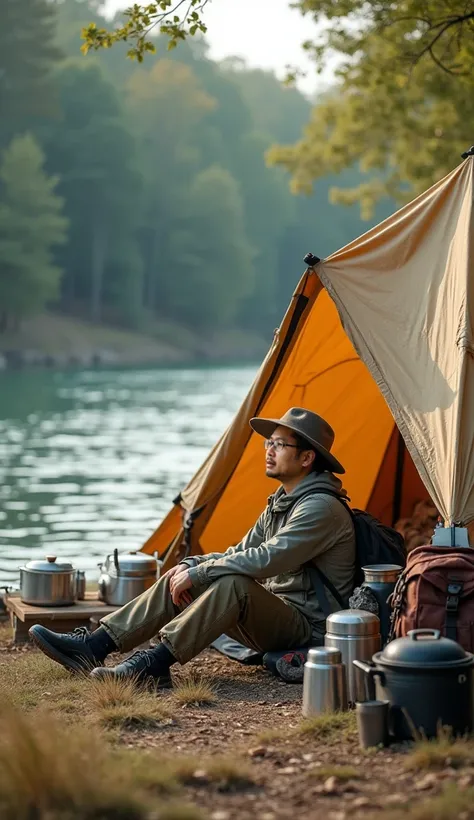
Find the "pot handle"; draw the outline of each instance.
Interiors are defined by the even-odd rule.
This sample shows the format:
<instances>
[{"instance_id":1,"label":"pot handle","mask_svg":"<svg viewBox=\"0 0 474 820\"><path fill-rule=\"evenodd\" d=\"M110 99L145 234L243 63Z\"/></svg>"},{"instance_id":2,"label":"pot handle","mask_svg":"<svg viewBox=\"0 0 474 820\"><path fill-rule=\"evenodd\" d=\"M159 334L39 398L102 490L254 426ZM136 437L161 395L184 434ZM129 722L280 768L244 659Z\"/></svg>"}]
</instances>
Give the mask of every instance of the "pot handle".
<instances>
[{"instance_id":1,"label":"pot handle","mask_svg":"<svg viewBox=\"0 0 474 820\"><path fill-rule=\"evenodd\" d=\"M420 629L411 630L407 632L407 637L414 641L418 640L422 636L429 636L435 640L439 640L441 636L440 630L427 628L418 628Z\"/></svg>"},{"instance_id":2,"label":"pot handle","mask_svg":"<svg viewBox=\"0 0 474 820\"><path fill-rule=\"evenodd\" d=\"M115 548L113 553L114 563L117 574L118 576L120 572L120 570L118 558L118 550L119 549Z\"/></svg>"},{"instance_id":3,"label":"pot handle","mask_svg":"<svg viewBox=\"0 0 474 820\"><path fill-rule=\"evenodd\" d=\"M354 660L352 664L366 673L366 692L369 700L375 700L375 678L378 677L382 686L385 686L385 675L383 671L378 668L374 662L370 661L370 662L359 660Z\"/></svg>"}]
</instances>

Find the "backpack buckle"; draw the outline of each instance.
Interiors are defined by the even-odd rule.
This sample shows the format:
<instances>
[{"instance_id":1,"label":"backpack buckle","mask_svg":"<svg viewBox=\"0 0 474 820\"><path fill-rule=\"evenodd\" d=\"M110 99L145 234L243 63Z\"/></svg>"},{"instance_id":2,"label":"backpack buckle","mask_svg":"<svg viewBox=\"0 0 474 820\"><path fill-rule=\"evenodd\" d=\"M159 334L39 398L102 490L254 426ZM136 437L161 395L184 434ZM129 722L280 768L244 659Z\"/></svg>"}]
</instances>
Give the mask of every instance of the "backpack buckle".
<instances>
[{"instance_id":1,"label":"backpack buckle","mask_svg":"<svg viewBox=\"0 0 474 820\"><path fill-rule=\"evenodd\" d=\"M458 609L459 603L459 595L463 588L463 584L459 582L449 582L447 588L448 593L446 601L446 610L449 612L454 612Z\"/></svg>"}]
</instances>

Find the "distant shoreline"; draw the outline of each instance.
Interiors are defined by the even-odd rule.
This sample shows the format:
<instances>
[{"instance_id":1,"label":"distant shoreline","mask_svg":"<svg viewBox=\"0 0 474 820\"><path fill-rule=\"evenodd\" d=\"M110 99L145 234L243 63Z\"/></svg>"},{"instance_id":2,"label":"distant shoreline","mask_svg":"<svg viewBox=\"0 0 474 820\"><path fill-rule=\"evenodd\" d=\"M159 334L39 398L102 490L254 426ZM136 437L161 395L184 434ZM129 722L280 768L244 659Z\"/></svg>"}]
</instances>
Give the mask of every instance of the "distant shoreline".
<instances>
[{"instance_id":1,"label":"distant shoreline","mask_svg":"<svg viewBox=\"0 0 474 820\"><path fill-rule=\"evenodd\" d=\"M31 369L78 369L98 367L155 366L195 366L240 363L257 364L264 358L272 340L249 331L238 329L217 330L207 335L167 321L157 322L153 335L109 326L93 324L82 319L56 314L44 314L22 322L20 330L0 335L0 371Z\"/></svg>"}]
</instances>

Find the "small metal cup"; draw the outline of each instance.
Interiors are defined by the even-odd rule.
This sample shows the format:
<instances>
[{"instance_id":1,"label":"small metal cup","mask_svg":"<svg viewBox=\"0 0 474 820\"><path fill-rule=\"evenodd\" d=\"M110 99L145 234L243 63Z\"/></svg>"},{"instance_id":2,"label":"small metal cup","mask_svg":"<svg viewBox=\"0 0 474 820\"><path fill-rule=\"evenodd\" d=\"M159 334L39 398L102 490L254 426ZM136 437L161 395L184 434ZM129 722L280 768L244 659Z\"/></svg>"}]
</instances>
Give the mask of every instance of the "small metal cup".
<instances>
[{"instance_id":1,"label":"small metal cup","mask_svg":"<svg viewBox=\"0 0 474 820\"><path fill-rule=\"evenodd\" d=\"M389 742L388 717L389 705L389 701L372 700L370 701L360 702L356 703L356 714L360 745L363 749L382 745L386 746Z\"/></svg>"}]
</instances>

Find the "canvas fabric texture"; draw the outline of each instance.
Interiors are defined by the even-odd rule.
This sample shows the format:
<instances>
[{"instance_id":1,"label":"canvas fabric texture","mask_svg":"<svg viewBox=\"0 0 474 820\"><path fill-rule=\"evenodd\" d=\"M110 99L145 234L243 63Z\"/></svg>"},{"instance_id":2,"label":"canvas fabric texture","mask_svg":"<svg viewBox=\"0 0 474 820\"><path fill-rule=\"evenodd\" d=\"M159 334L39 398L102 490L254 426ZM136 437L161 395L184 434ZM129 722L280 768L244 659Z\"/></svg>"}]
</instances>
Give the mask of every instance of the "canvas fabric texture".
<instances>
[{"instance_id":1,"label":"canvas fabric texture","mask_svg":"<svg viewBox=\"0 0 474 820\"><path fill-rule=\"evenodd\" d=\"M465 525L474 519L474 181L474 160L470 158L451 173L388 220L318 266L318 274L338 308L345 331L368 368L392 412L414 462L433 501L447 523L461 522Z\"/></svg>"}]
</instances>

